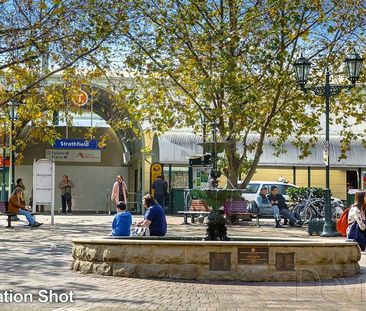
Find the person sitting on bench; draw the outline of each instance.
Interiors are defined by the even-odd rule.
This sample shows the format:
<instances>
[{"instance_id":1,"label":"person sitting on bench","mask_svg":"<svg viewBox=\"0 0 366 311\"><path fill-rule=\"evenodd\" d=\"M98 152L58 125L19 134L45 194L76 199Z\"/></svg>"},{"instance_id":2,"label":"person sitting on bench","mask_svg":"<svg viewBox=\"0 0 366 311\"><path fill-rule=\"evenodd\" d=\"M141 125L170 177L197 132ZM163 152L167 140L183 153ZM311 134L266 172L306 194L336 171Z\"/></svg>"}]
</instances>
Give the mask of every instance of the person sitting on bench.
<instances>
[{"instance_id":1,"label":"person sitting on bench","mask_svg":"<svg viewBox=\"0 0 366 311\"><path fill-rule=\"evenodd\" d=\"M267 192L268 192L266 187L262 187L259 194L255 200L259 210L259 212L261 208L272 208L274 215L275 223L275 227L278 228L282 228L281 221L281 217L279 209L280 208L276 205L272 205L269 200L267 196Z\"/></svg>"},{"instance_id":2,"label":"person sitting on bench","mask_svg":"<svg viewBox=\"0 0 366 311\"><path fill-rule=\"evenodd\" d=\"M271 189L271 193L272 194L268 195L268 199L272 206L272 209L276 205L279 209L280 214L290 220L290 226L298 227L302 227L302 223L300 220L296 219L294 215L288 210L286 202L284 197L280 194L277 186L272 186Z\"/></svg>"},{"instance_id":3,"label":"person sitting on bench","mask_svg":"<svg viewBox=\"0 0 366 311\"><path fill-rule=\"evenodd\" d=\"M21 200L23 193L23 189L19 187L17 187L12 194L9 199L8 206L8 213L15 213L19 215L24 215L29 223L30 226L35 227L42 225L42 223L40 223L34 220L33 216L31 214L26 208L24 204L22 204Z\"/></svg>"}]
</instances>

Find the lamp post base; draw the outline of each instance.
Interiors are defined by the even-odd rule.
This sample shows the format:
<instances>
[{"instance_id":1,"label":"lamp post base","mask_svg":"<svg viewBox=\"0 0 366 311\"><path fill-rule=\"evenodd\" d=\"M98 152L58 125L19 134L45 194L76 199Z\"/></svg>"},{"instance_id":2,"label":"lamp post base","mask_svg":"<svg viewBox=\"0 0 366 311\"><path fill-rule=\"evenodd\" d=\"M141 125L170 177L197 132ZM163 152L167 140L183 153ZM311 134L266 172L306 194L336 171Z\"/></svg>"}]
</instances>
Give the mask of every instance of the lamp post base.
<instances>
[{"instance_id":1,"label":"lamp post base","mask_svg":"<svg viewBox=\"0 0 366 311\"><path fill-rule=\"evenodd\" d=\"M332 220L331 222L325 222L324 224L322 234L321 232L320 236L325 237L336 237L341 235L335 230L335 224Z\"/></svg>"}]
</instances>

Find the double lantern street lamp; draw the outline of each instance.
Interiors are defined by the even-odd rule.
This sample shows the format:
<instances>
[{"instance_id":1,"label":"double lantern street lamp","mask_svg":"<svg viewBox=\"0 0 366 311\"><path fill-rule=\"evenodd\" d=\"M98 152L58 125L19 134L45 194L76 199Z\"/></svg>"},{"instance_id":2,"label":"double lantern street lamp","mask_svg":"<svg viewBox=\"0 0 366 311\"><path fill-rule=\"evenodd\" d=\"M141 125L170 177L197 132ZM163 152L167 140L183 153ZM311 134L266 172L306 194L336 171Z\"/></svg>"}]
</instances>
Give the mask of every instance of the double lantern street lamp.
<instances>
[{"instance_id":1,"label":"double lantern street lamp","mask_svg":"<svg viewBox=\"0 0 366 311\"><path fill-rule=\"evenodd\" d=\"M330 78L329 67L326 68L325 85L323 86L306 86L311 65L311 63L305 57L301 56L294 64L297 81L303 91L307 92L308 90L313 91L315 95L323 96L325 98L326 134L324 149L324 161L326 165L326 178L325 201L325 218L322 235L329 237L338 235L334 230L334 226L332 222L331 215L332 214L331 207L330 176L329 147L329 125L330 103L330 97L338 94L344 89L350 89L354 87L360 75L363 59L355 51L345 59L345 66L348 76L348 78L351 83L350 85L336 85L330 84Z\"/></svg>"},{"instance_id":2,"label":"double lantern street lamp","mask_svg":"<svg viewBox=\"0 0 366 311\"><path fill-rule=\"evenodd\" d=\"M203 129L203 144L202 142L203 150L203 155L205 156L207 151L210 150L210 159L212 166L210 172L211 182L210 187L214 188L214 189L218 187L218 180L222 174L218 168L218 159L217 154L219 153L217 140L218 128L219 125L215 118L211 119L208 117L213 109L207 105L205 105L204 108L208 116L201 114L201 122ZM207 125L210 125L211 129L212 139L212 143L207 143Z\"/></svg>"}]
</instances>

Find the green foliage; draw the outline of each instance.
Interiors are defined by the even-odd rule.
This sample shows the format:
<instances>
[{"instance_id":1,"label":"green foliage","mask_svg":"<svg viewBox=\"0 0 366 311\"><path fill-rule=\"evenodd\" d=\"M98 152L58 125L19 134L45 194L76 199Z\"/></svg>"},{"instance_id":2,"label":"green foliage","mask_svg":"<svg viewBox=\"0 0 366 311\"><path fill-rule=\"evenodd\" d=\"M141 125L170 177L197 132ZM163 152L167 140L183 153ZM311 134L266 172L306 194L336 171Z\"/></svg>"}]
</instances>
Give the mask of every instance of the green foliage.
<instances>
[{"instance_id":1,"label":"green foliage","mask_svg":"<svg viewBox=\"0 0 366 311\"><path fill-rule=\"evenodd\" d=\"M314 196L314 197L323 199L324 197L324 189L317 187L310 188L304 187L294 188L296 187L290 187L289 189L288 187L287 193L292 201L295 202L299 202L303 199L308 197L311 190Z\"/></svg>"},{"instance_id":2,"label":"green foliage","mask_svg":"<svg viewBox=\"0 0 366 311\"><path fill-rule=\"evenodd\" d=\"M323 68L327 65L336 70L355 42L358 36L365 36L359 31L365 25L363 4L358 1L312 1L308 0L282 1L271 1L211 0L207 1L146 0L134 2L129 8L129 27L122 32L120 41L130 45L129 49L121 48L121 55L125 52L126 69L133 72L133 83L119 90L118 99L120 108L128 110L132 118L149 122L156 131L163 132L173 127L192 126L198 132L202 132L203 116L208 120L217 120L219 124L220 139L226 143L224 167L224 172L235 186L240 171L247 173L243 187L249 182L254 173L263 150L264 140L268 139L276 148L276 154L287 151L283 144L289 140L300 149L301 157L309 155L314 144L317 140L320 128L320 118L324 109L323 99L308 93L304 95L296 83L292 64L302 49L306 49L305 56L311 58L315 67ZM324 73L311 71L310 80L315 85L323 81ZM347 96L340 107L345 107L350 100ZM334 107L332 112L342 113ZM250 134L257 134L254 139Z\"/></svg>"},{"instance_id":3,"label":"green foliage","mask_svg":"<svg viewBox=\"0 0 366 311\"><path fill-rule=\"evenodd\" d=\"M30 1L10 1L0 1L0 55L1 59L0 68L0 113L2 121L3 129L8 135L12 135L16 145L17 153L21 153L27 145L40 141L52 143L57 136L53 123L55 113L64 112L67 124L72 124L72 113L82 113L81 109L73 104L73 98L82 87L93 98L94 92L91 88L92 79L96 79L106 72L109 68L112 46L112 35L126 22L125 6L113 0L98 1L90 0L79 1L75 0L55 1L36 0ZM12 133L10 133L10 111L13 104L17 106L17 119ZM31 120L32 127L25 136L20 133ZM112 20L111 14L115 14Z\"/></svg>"},{"instance_id":4,"label":"green foliage","mask_svg":"<svg viewBox=\"0 0 366 311\"><path fill-rule=\"evenodd\" d=\"M190 192L193 197L196 198L203 200L206 204L208 206L212 207L213 210L217 210L224 205L225 202L231 200L236 200L240 199L242 192L241 190L219 189L191 189Z\"/></svg>"}]
</instances>

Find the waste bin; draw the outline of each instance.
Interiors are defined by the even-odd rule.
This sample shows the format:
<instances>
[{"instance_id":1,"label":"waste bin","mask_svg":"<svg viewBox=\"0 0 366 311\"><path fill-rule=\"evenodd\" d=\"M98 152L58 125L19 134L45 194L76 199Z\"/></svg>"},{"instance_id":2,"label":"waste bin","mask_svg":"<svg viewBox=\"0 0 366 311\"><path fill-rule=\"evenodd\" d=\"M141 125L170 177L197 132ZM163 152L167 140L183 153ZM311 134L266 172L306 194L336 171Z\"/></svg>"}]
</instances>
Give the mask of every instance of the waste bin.
<instances>
[{"instance_id":1,"label":"waste bin","mask_svg":"<svg viewBox=\"0 0 366 311\"><path fill-rule=\"evenodd\" d=\"M347 206L350 206L354 203L355 199L355 193L360 191L364 191L365 190L355 189L349 189L347 193Z\"/></svg>"},{"instance_id":2,"label":"waste bin","mask_svg":"<svg viewBox=\"0 0 366 311\"><path fill-rule=\"evenodd\" d=\"M184 197L184 192L185 188L172 188L171 191L171 214L176 216L178 211L183 211L185 210Z\"/></svg>"}]
</instances>

